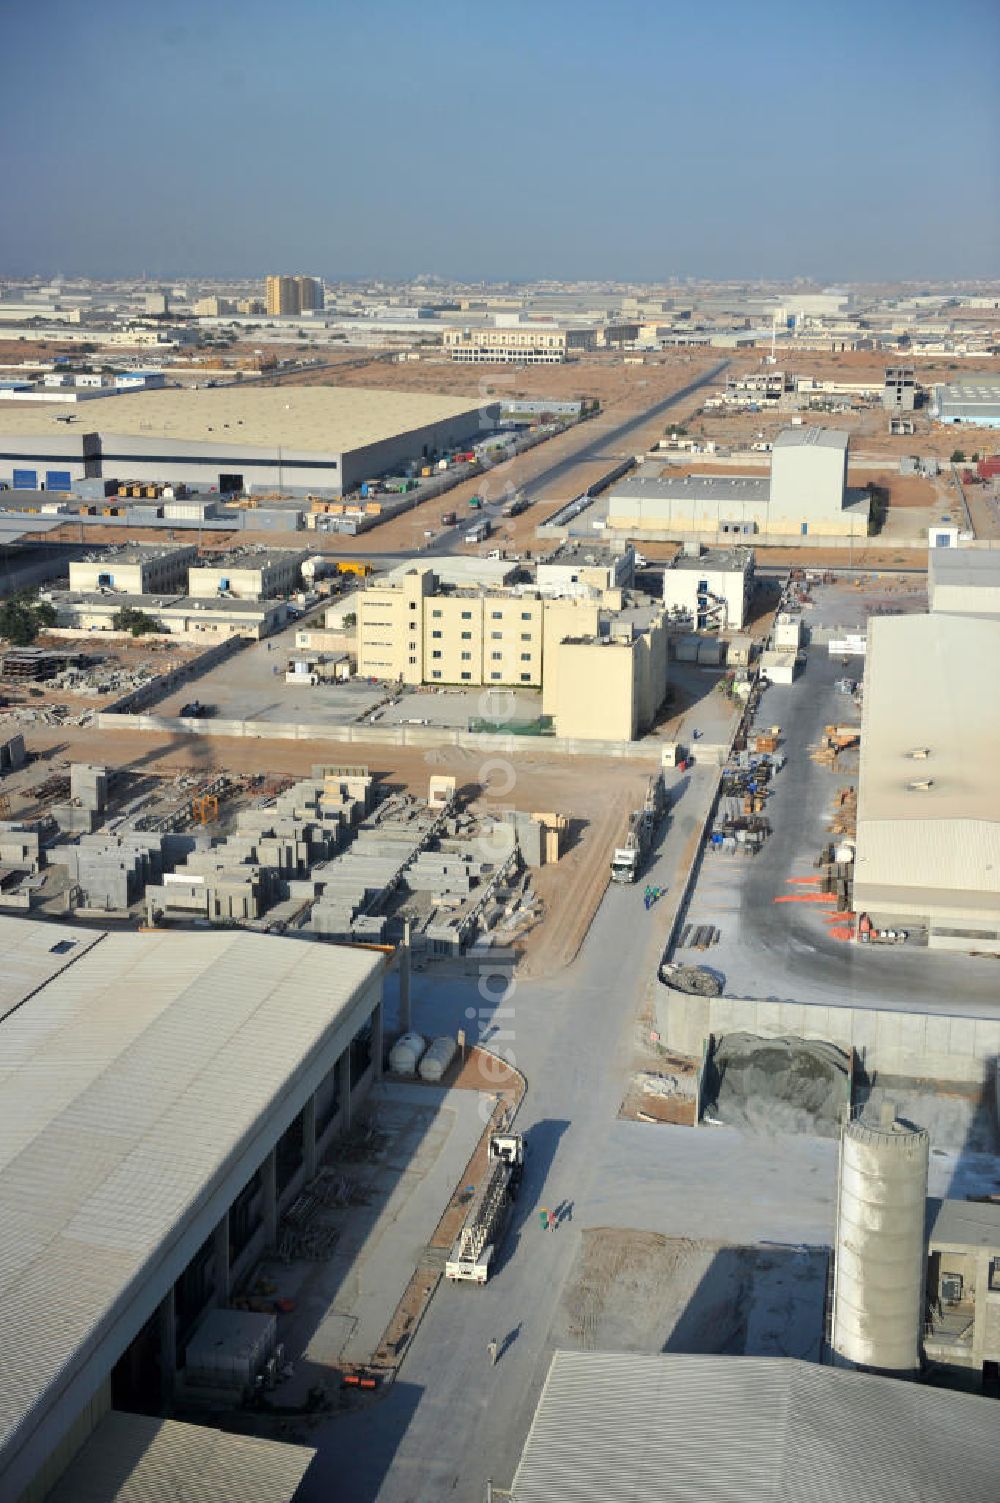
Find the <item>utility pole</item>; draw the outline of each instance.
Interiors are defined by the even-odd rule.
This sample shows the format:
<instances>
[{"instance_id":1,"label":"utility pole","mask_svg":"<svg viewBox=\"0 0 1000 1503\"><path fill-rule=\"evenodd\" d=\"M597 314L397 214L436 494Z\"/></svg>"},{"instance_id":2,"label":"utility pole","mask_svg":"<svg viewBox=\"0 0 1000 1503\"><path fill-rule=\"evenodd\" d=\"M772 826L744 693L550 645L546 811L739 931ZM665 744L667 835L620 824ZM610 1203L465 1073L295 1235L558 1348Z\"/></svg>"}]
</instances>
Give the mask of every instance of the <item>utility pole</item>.
<instances>
[{"instance_id":1,"label":"utility pole","mask_svg":"<svg viewBox=\"0 0 1000 1503\"><path fill-rule=\"evenodd\" d=\"M410 990L411 968L411 922L408 918L404 922L404 937L400 947L399 964L399 1006L401 1030L406 1034L411 1028L411 1001Z\"/></svg>"}]
</instances>

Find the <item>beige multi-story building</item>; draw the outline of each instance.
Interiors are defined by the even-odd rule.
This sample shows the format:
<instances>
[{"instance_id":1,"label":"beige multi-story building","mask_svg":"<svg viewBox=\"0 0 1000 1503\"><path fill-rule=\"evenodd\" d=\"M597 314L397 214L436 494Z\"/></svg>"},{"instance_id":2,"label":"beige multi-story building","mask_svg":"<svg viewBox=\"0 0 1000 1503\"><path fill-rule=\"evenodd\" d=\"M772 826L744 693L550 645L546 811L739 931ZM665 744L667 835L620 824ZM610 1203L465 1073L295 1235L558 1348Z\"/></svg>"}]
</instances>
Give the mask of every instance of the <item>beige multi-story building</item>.
<instances>
[{"instance_id":1,"label":"beige multi-story building","mask_svg":"<svg viewBox=\"0 0 1000 1503\"><path fill-rule=\"evenodd\" d=\"M534 595L467 589L442 590L432 568L413 568L396 581L366 589L357 596L358 674L411 684L438 683L445 685L542 687L547 649L556 634L597 632L600 612L595 603L572 600L546 601Z\"/></svg>"},{"instance_id":2,"label":"beige multi-story building","mask_svg":"<svg viewBox=\"0 0 1000 1503\"><path fill-rule=\"evenodd\" d=\"M299 288L295 277L282 275L268 275L266 279L266 311L268 316L294 315L301 311Z\"/></svg>"},{"instance_id":3,"label":"beige multi-story building","mask_svg":"<svg viewBox=\"0 0 1000 1503\"><path fill-rule=\"evenodd\" d=\"M256 298L237 299L236 308L237 313L244 316L260 316L267 312L266 301Z\"/></svg>"},{"instance_id":4,"label":"beige multi-story building","mask_svg":"<svg viewBox=\"0 0 1000 1503\"><path fill-rule=\"evenodd\" d=\"M294 276L270 275L266 279L266 311L268 316L296 315L300 313L322 309L324 305L324 290L322 280L311 276L299 275Z\"/></svg>"},{"instance_id":5,"label":"beige multi-story building","mask_svg":"<svg viewBox=\"0 0 1000 1503\"><path fill-rule=\"evenodd\" d=\"M470 328L445 330L442 341L453 361L468 363L563 363L572 352L594 348L596 335L592 329L569 329L546 325L521 325L507 328Z\"/></svg>"},{"instance_id":6,"label":"beige multi-story building","mask_svg":"<svg viewBox=\"0 0 1000 1503\"><path fill-rule=\"evenodd\" d=\"M578 598L548 599L535 594L457 588L444 591L431 567L416 567L391 582L370 587L357 595L357 658L359 675L410 684L533 689L542 691L542 712L554 718L557 735L578 739L632 740L650 725L665 696L667 681L667 636L665 612L643 630L611 623L610 634L604 634L600 602Z\"/></svg>"},{"instance_id":7,"label":"beige multi-story building","mask_svg":"<svg viewBox=\"0 0 1000 1503\"><path fill-rule=\"evenodd\" d=\"M666 695L668 676L668 634L666 613L660 613L642 630L631 625L614 626L608 634L558 637L547 657L542 711L552 716L556 735L563 739L633 741L651 727Z\"/></svg>"},{"instance_id":8,"label":"beige multi-story building","mask_svg":"<svg viewBox=\"0 0 1000 1503\"><path fill-rule=\"evenodd\" d=\"M202 317L221 317L231 315L236 312L236 305L233 300L214 296L207 296L196 301L193 305L192 311L195 316Z\"/></svg>"}]
</instances>

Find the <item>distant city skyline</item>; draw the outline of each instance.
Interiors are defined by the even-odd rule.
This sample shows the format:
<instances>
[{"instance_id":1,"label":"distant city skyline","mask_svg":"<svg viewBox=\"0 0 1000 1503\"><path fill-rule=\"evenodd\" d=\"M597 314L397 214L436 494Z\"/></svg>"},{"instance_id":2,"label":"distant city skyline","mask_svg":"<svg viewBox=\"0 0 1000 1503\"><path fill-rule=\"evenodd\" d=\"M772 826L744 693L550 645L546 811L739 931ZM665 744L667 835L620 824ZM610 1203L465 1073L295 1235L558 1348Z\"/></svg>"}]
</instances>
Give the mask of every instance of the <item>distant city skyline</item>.
<instances>
[{"instance_id":1,"label":"distant city skyline","mask_svg":"<svg viewBox=\"0 0 1000 1503\"><path fill-rule=\"evenodd\" d=\"M1000 104L989 82L1000 48L1000 9L990 0L955 0L949 8L919 0L904 9L852 0L819 14L776 0L761 13L725 0L705 9L633 0L599 12L557 0L542 8L515 0L497 14L441 0L420 8L391 0L377 7L290 0L279 10L258 0L175 0L168 12L113 0L85 9L67 0L9 0L2 17L9 140L0 168L0 275L258 279L283 267L337 279L403 280L423 272L467 282L539 279L656 282L677 278L813 280L817 283L980 280L1000 274Z\"/></svg>"}]
</instances>

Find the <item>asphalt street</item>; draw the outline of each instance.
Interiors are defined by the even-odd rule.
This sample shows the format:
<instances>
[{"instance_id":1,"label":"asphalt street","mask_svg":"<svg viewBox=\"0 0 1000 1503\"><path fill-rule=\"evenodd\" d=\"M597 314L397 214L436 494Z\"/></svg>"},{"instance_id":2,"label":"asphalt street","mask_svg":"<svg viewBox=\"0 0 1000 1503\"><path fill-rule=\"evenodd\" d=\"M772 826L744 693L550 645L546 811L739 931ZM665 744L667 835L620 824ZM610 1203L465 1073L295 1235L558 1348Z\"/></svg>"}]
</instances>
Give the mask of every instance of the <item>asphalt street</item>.
<instances>
[{"instance_id":1,"label":"asphalt street","mask_svg":"<svg viewBox=\"0 0 1000 1503\"><path fill-rule=\"evenodd\" d=\"M802 1243L829 1240L836 1146L792 1139L787 1153L772 1144L765 1152L729 1129L669 1129L617 1120L631 1062L636 1008L663 948L670 906L643 907L646 881L672 889L692 834L704 817L715 781L711 769L693 769L653 862L635 886L610 886L576 962L558 980L518 985L496 1011L496 992L484 1000L475 981L438 984L426 973L415 977L413 1025L428 1033L482 1022L494 1047L509 1049L529 1086L517 1123L527 1140L525 1179L497 1272L485 1287L441 1285L404 1362L399 1380L383 1401L362 1412L326 1423L310 1437L320 1451L307 1479L302 1503L346 1495L355 1503L438 1503L445 1498L480 1500L488 1478L508 1487L553 1350L552 1325L586 1227L611 1224L692 1236L756 1235ZM572 1201L574 1218L551 1233L541 1231L536 1211ZM492 1338L506 1344L498 1364L491 1368L486 1347Z\"/></svg>"},{"instance_id":2,"label":"asphalt street","mask_svg":"<svg viewBox=\"0 0 1000 1503\"><path fill-rule=\"evenodd\" d=\"M579 466L598 459L607 459L609 466L629 453L627 440L650 422L717 378L730 362L723 361L683 388L656 402L625 421L609 427L600 416L585 420L586 430L594 436L584 446L537 475L522 489L537 494L571 474ZM462 515L459 524L436 535L426 548L392 555L395 562L399 562L451 552L459 545L465 532L476 519L485 518L495 524L508 497L501 492L492 502L488 498L480 510ZM488 497L491 490L488 470L484 476L484 488ZM449 510L447 495L440 497L444 510Z\"/></svg>"}]
</instances>

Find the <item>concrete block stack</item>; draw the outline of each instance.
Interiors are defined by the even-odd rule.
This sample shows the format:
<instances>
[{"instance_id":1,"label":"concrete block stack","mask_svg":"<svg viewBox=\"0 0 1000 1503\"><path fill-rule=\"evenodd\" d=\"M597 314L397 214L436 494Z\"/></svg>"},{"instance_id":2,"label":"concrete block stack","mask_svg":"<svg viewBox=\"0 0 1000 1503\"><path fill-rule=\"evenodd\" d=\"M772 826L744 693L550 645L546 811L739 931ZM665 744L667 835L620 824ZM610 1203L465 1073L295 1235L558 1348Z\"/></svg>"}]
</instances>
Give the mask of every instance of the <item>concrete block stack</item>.
<instances>
[{"instance_id":1,"label":"concrete block stack","mask_svg":"<svg viewBox=\"0 0 1000 1503\"><path fill-rule=\"evenodd\" d=\"M36 874L44 863L45 856L41 849L38 831L26 827L16 822L2 822L0 826L0 865L17 868Z\"/></svg>"}]
</instances>

